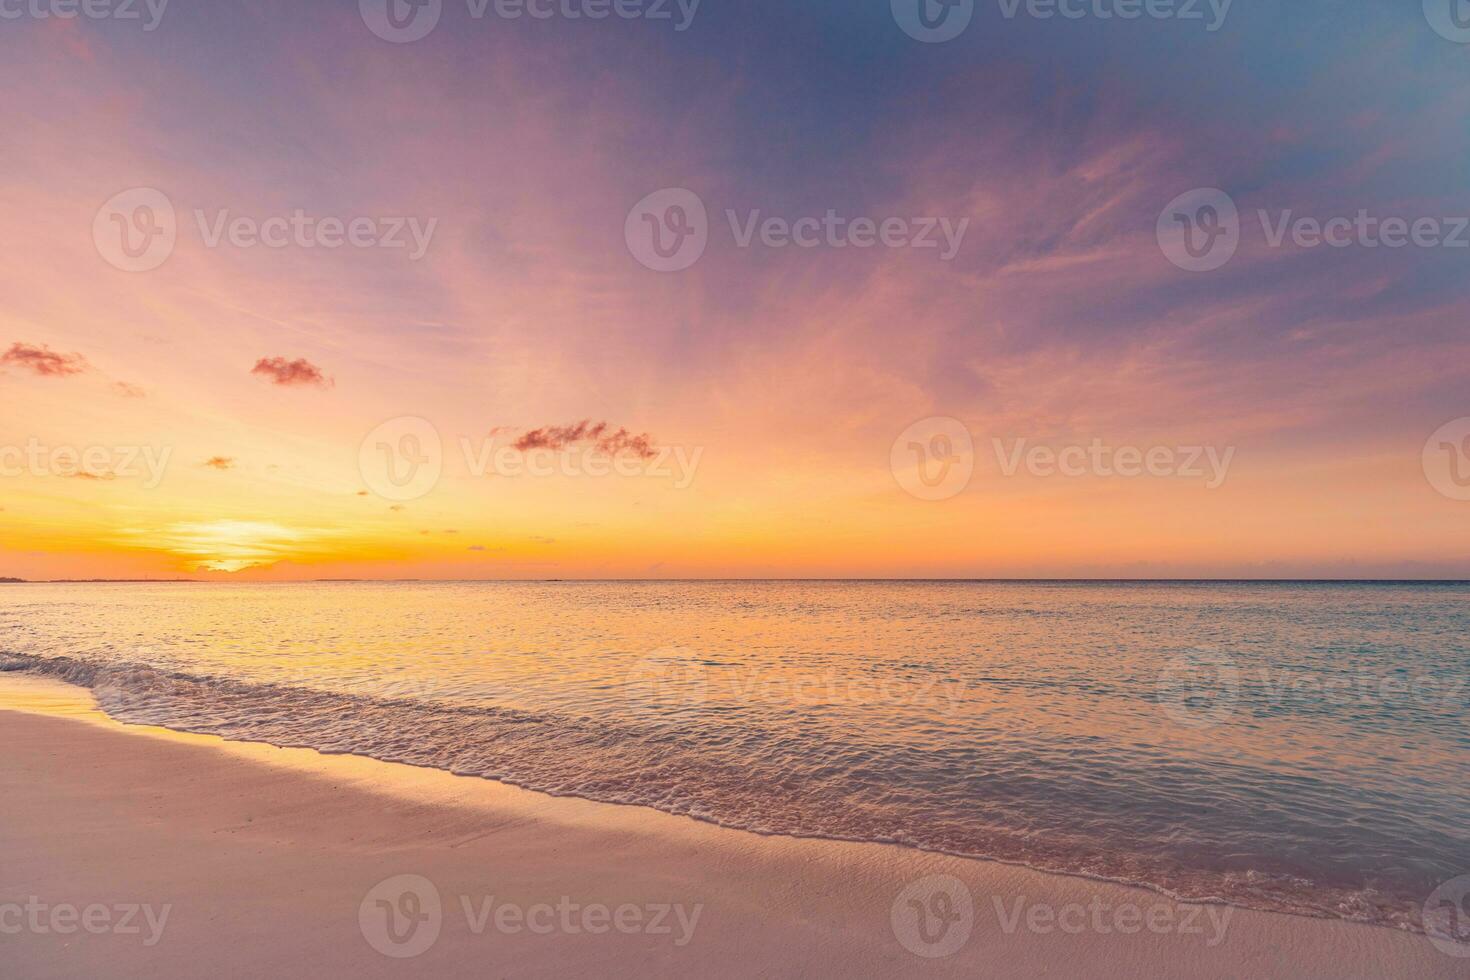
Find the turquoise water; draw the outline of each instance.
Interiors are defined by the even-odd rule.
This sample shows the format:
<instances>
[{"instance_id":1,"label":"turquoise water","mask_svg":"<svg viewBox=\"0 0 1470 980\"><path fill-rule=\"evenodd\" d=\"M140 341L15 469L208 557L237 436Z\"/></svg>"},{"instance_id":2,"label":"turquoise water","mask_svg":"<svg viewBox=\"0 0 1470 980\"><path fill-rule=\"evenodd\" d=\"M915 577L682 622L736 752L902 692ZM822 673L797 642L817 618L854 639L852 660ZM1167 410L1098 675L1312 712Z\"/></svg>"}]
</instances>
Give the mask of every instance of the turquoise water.
<instances>
[{"instance_id":1,"label":"turquoise water","mask_svg":"<svg viewBox=\"0 0 1470 980\"><path fill-rule=\"evenodd\" d=\"M402 761L598 800L641 804L753 831L893 842L1147 885L1180 897L1415 927L1420 906L1439 882L1470 871L1470 586L1455 584L696 582L692 583L329 583L301 585L29 585L0 587L0 667L58 676L91 688L104 710L125 721Z\"/></svg>"}]
</instances>

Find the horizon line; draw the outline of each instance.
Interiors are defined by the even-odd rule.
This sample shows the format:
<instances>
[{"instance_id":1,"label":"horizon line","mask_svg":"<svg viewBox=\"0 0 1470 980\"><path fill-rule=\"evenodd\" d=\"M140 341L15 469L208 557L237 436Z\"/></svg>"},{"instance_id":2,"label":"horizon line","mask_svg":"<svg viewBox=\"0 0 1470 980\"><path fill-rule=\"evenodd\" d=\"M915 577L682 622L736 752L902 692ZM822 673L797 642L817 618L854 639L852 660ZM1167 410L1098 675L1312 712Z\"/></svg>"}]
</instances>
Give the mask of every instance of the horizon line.
<instances>
[{"instance_id":1,"label":"horizon line","mask_svg":"<svg viewBox=\"0 0 1470 980\"><path fill-rule=\"evenodd\" d=\"M273 580L239 580L174 578L168 579L142 578L43 579L37 580L0 577L0 584L157 584L226 585L379 584L507 584L530 583L606 584L621 583L775 583L779 582L882 583L1046 583L1233 584L1470 584L1470 578L1385 578L1295 577L1259 578L1223 577L899 577L786 577L778 576L760 577L739 577L521 578L332 578Z\"/></svg>"}]
</instances>

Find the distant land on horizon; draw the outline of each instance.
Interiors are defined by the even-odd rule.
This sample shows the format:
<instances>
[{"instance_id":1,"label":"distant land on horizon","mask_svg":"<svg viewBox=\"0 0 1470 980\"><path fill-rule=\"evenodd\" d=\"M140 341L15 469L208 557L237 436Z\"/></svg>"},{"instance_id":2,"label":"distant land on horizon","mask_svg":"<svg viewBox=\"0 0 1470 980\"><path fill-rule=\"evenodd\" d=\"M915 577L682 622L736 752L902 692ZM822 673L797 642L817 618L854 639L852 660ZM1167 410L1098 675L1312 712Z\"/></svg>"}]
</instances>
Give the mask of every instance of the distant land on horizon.
<instances>
[{"instance_id":1,"label":"distant land on horizon","mask_svg":"<svg viewBox=\"0 0 1470 980\"><path fill-rule=\"evenodd\" d=\"M30 580L19 578L0 577L0 584L117 584L180 583L202 584L200 580L179 578L173 579L108 579L104 578L90 579L72 579Z\"/></svg>"}]
</instances>

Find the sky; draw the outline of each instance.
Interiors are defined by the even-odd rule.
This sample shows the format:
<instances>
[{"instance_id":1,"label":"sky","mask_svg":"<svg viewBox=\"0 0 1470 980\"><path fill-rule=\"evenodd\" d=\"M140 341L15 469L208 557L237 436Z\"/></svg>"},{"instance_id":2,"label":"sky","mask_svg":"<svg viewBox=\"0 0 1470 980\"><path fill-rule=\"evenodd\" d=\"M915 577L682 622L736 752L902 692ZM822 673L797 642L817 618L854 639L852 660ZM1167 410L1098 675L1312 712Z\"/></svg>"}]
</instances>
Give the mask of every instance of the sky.
<instances>
[{"instance_id":1,"label":"sky","mask_svg":"<svg viewBox=\"0 0 1470 980\"><path fill-rule=\"evenodd\" d=\"M1470 38L1432 1L1170 3L1122 0L1044 1L923 0L819 2L427 1L139 2L71 17L65 0L0 1L0 223L9 231L0 277L0 577L87 578L1254 577L1470 577L1470 167Z\"/></svg>"}]
</instances>

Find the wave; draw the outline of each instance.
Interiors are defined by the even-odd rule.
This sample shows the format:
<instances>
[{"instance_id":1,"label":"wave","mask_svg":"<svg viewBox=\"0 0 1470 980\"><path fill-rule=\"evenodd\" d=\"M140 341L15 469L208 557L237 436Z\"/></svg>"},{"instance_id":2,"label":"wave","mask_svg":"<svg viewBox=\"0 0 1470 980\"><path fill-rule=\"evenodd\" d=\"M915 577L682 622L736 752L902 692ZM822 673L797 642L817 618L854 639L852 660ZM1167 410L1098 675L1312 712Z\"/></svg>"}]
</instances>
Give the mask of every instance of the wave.
<instances>
[{"instance_id":1,"label":"wave","mask_svg":"<svg viewBox=\"0 0 1470 980\"><path fill-rule=\"evenodd\" d=\"M459 775L487 778L553 795L648 807L737 829L767 834L893 844L1150 888L1173 899L1374 923L1421 932L1415 897L1359 884L1330 884L1296 872L1192 867L1164 846L1099 849L1097 839L1109 839L1106 828L1079 826L1073 834L1003 826L977 806L973 819L958 820L881 785L873 794L854 793L851 773L874 770L874 760L824 754L805 772L768 772L747 763L752 756L728 735L663 724L641 725L497 707L457 705L410 697L388 698L195 674L131 662L107 662L0 652L0 670L49 676L89 689L104 712L122 722L440 769ZM846 769L847 782L824 777ZM754 732L752 744L775 736Z\"/></svg>"}]
</instances>

